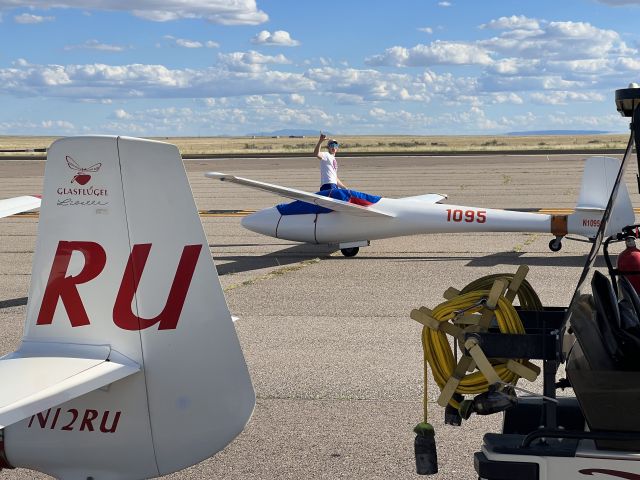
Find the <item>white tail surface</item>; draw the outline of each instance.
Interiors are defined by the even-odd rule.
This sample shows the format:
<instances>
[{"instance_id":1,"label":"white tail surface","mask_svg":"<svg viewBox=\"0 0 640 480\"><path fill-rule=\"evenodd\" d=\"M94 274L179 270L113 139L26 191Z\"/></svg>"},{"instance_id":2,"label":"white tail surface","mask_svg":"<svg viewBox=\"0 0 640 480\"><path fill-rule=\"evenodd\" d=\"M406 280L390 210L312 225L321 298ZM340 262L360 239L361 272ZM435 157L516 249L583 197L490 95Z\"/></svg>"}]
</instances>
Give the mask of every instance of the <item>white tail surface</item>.
<instances>
[{"instance_id":1,"label":"white tail surface","mask_svg":"<svg viewBox=\"0 0 640 480\"><path fill-rule=\"evenodd\" d=\"M412 200L420 202L429 203L433 204L434 203L439 203L444 200L448 198L448 196L444 194L431 193L421 195L408 197L403 197L402 200Z\"/></svg>"},{"instance_id":2,"label":"white tail surface","mask_svg":"<svg viewBox=\"0 0 640 480\"><path fill-rule=\"evenodd\" d=\"M97 390L64 405L78 411L119 411L121 416L117 432L114 427L109 434L86 436L86 432L64 432L65 443L56 447L56 430L41 417L27 427L26 420L6 430L13 446L7 443L7 454L13 465L34 468L68 478L85 478L93 472L106 472L119 478L136 478L167 474L197 463L223 448L243 429L254 408L255 395L178 150L174 145L125 137L75 137L56 141L48 151L43 198L24 336L25 342L106 346L140 366L142 371L112 384L107 390ZM31 452L45 450L46 459L38 463ZM45 466L47 461L60 464L53 470ZM32 430L39 422L41 427L35 438Z\"/></svg>"},{"instance_id":3,"label":"white tail surface","mask_svg":"<svg viewBox=\"0 0 640 480\"><path fill-rule=\"evenodd\" d=\"M568 233L578 234L588 237L593 238L596 234L613 188L621 163L619 159L611 157L600 156L588 158L585 163L581 187L575 211L568 219ZM635 223L635 216L626 184L623 179L619 187L605 236L608 236L619 231L624 227Z\"/></svg>"},{"instance_id":4,"label":"white tail surface","mask_svg":"<svg viewBox=\"0 0 640 480\"><path fill-rule=\"evenodd\" d=\"M41 201L40 197L32 196L22 196L0 200L0 218L35 209L40 207Z\"/></svg>"}]
</instances>

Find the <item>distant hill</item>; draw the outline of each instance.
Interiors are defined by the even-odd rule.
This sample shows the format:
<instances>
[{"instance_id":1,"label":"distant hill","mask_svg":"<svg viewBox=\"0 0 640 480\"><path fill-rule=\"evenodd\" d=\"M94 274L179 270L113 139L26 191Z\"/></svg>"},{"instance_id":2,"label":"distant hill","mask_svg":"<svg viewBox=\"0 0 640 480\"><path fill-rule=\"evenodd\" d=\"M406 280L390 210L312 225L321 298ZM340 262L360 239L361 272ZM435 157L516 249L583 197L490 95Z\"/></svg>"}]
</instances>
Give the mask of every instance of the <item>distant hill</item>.
<instances>
[{"instance_id":1,"label":"distant hill","mask_svg":"<svg viewBox=\"0 0 640 480\"><path fill-rule=\"evenodd\" d=\"M259 136L263 137L282 136L288 137L289 136L300 136L319 137L320 131L318 130L291 129L290 129L283 129L270 132L266 132L250 133L246 136ZM328 132L324 132L327 136L331 136L332 134Z\"/></svg>"},{"instance_id":2,"label":"distant hill","mask_svg":"<svg viewBox=\"0 0 640 480\"><path fill-rule=\"evenodd\" d=\"M541 130L539 131L532 131L510 132L506 133L506 135L511 136L531 136L554 135L593 135L615 133L617 132L602 131L596 130Z\"/></svg>"}]
</instances>

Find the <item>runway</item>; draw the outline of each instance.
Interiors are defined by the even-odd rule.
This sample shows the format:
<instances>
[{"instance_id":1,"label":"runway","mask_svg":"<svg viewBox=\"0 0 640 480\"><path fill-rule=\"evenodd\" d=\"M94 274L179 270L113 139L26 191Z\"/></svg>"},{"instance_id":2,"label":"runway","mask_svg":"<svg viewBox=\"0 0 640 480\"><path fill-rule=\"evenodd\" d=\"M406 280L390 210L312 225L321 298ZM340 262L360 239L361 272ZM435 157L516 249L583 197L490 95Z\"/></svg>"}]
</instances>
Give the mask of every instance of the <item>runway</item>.
<instances>
[{"instance_id":1,"label":"runway","mask_svg":"<svg viewBox=\"0 0 640 480\"><path fill-rule=\"evenodd\" d=\"M408 317L411 309L421 306L433 307L442 301L442 293L450 286L459 287L490 273L513 272L523 263L532 267L528 278L546 306L567 306L590 244L565 241L561 253L548 251L549 234L426 235L375 241L350 260L324 246L303 245L253 234L239 226L243 214L284 201L267 193L204 178L204 172L213 170L314 192L320 179L316 162L311 156L303 158L195 160L184 163L231 312L241 318L235 323L258 397L255 412L245 431L222 452L196 466L166 477L173 479L415 479L412 429L422 418L422 355L419 325ZM400 197L434 192L448 194L448 203L495 208L572 209L579 193L583 155L559 155L544 157L494 155L485 157L382 157L340 158L340 178L351 188L383 196ZM0 320L3 329L0 341L0 354L15 350L22 334L38 215L21 215L0 220ZM443 426L443 410L436 406L436 386L430 384L432 421L436 431L440 472L431 479L476 479L472 454L479 449L483 433L500 429L501 416L473 417L460 427ZM35 161L0 162L0 198L41 192L44 162ZM636 165L631 164L625 178L635 207L640 205L635 179ZM2 471L6 479L50 478L27 470ZM522 383L523 388L539 391L541 385ZM161 186L158 195L167 194L170 186Z\"/></svg>"}]
</instances>

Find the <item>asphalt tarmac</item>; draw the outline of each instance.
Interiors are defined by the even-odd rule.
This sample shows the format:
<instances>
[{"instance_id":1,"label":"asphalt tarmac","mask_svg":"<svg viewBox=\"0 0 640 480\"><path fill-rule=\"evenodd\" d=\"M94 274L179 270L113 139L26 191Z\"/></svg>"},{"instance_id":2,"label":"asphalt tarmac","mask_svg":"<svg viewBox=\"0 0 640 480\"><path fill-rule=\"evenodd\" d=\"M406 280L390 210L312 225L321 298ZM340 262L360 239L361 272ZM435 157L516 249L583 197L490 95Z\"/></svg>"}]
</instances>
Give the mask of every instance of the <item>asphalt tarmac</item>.
<instances>
[{"instance_id":1,"label":"asphalt tarmac","mask_svg":"<svg viewBox=\"0 0 640 480\"><path fill-rule=\"evenodd\" d=\"M202 216L202 220L231 312L241 318L235 324L258 397L255 412L245 431L221 453L193 467L166 477L173 479L302 479L416 479L412 427L422 420L422 355L419 325L408 317L412 308L438 305L447 286L459 287L490 273L513 272L521 265L531 266L528 278L546 306L567 306L590 247L588 243L565 241L561 253L551 253L547 247L551 234L490 234L426 235L375 241L352 259L323 246L302 245L258 235L241 228L239 216ZM434 192L449 194L446 203L497 208L573 208L579 192L583 155L532 156L491 156L469 157L368 157L340 159L340 178L351 188L393 198ZM284 201L272 195L204 178L205 171L219 171L309 191L317 189L319 174L316 162L311 157L277 159L189 160L185 164L199 210L235 210L263 208ZM22 335L37 224L37 216L17 216L1 219L0 242L0 354L15 350ZM501 416L471 418L460 427L443 426L443 410L435 403L437 392L434 383L429 384L431 421L435 427L440 471L433 479L475 479L472 453L479 450L483 433L500 430ZM0 163L0 198L41 192L44 161L4 161ZM49 478L35 472L19 469L2 471L3 479ZM634 206L640 206L635 180L636 166L631 164L626 178ZM527 388L540 392L541 384L520 383Z\"/></svg>"}]
</instances>

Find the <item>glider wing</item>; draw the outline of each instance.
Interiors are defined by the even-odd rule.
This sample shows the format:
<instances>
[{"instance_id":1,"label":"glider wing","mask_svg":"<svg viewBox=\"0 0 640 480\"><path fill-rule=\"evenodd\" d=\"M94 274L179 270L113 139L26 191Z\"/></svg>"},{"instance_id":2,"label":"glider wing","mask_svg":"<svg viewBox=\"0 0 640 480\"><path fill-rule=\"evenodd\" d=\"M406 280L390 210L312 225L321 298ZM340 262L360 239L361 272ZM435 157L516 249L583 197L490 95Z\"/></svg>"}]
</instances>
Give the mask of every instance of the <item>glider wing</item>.
<instances>
[{"instance_id":1,"label":"glider wing","mask_svg":"<svg viewBox=\"0 0 640 480\"><path fill-rule=\"evenodd\" d=\"M252 188L276 194L288 198L313 204L333 210L358 216L381 217L393 217L393 215L371 207L366 207L336 199L331 198L295 189L280 186L217 172L209 172L205 174L206 177L239 184Z\"/></svg>"}]
</instances>

